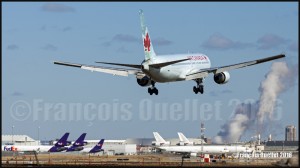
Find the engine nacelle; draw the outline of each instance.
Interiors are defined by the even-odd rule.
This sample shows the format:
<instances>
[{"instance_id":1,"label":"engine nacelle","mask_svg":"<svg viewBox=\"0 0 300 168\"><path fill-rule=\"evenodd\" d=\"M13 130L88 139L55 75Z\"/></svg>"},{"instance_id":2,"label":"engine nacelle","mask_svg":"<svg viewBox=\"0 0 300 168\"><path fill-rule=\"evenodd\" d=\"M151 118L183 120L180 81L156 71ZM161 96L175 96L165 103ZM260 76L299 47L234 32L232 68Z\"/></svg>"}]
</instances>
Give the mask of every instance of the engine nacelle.
<instances>
[{"instance_id":1,"label":"engine nacelle","mask_svg":"<svg viewBox=\"0 0 300 168\"><path fill-rule=\"evenodd\" d=\"M73 148L75 152L76 151L80 151L84 149L82 146L77 147Z\"/></svg>"},{"instance_id":2,"label":"engine nacelle","mask_svg":"<svg viewBox=\"0 0 300 168\"><path fill-rule=\"evenodd\" d=\"M53 149L52 152L60 152L68 149L66 148L68 147L57 147Z\"/></svg>"},{"instance_id":3,"label":"engine nacelle","mask_svg":"<svg viewBox=\"0 0 300 168\"><path fill-rule=\"evenodd\" d=\"M151 79L147 76L145 76L141 78L137 78L137 82L140 86L145 87L151 85Z\"/></svg>"},{"instance_id":4,"label":"engine nacelle","mask_svg":"<svg viewBox=\"0 0 300 168\"><path fill-rule=\"evenodd\" d=\"M197 153L190 153L190 156L196 157L197 155Z\"/></svg>"},{"instance_id":5,"label":"engine nacelle","mask_svg":"<svg viewBox=\"0 0 300 168\"><path fill-rule=\"evenodd\" d=\"M184 146L186 144L184 142L180 142L175 145L181 146Z\"/></svg>"},{"instance_id":6,"label":"engine nacelle","mask_svg":"<svg viewBox=\"0 0 300 168\"><path fill-rule=\"evenodd\" d=\"M86 143L88 142L84 141L79 143L74 143L74 146L84 146L88 144Z\"/></svg>"},{"instance_id":7,"label":"engine nacelle","mask_svg":"<svg viewBox=\"0 0 300 168\"><path fill-rule=\"evenodd\" d=\"M220 73L218 73L214 75L214 81L218 84L224 84L228 82L230 78L230 74L226 71Z\"/></svg>"},{"instance_id":8,"label":"engine nacelle","mask_svg":"<svg viewBox=\"0 0 300 168\"><path fill-rule=\"evenodd\" d=\"M162 144L158 142L152 142L152 146L161 146Z\"/></svg>"}]
</instances>

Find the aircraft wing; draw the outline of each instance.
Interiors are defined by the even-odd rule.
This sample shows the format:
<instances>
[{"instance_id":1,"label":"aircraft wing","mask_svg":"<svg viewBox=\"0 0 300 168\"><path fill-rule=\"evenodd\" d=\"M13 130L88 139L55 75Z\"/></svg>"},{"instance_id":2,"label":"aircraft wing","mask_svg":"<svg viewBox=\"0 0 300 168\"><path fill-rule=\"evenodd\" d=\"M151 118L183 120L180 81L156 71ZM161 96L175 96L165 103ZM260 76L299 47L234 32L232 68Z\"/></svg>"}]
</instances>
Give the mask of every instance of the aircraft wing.
<instances>
[{"instance_id":1,"label":"aircraft wing","mask_svg":"<svg viewBox=\"0 0 300 168\"><path fill-rule=\"evenodd\" d=\"M200 70L200 71L192 73L186 75L186 80L191 80L200 78L204 78L204 77L208 76L209 73L213 73L215 74L220 73L222 72L231 70L245 67L262 63L276 59L282 58L286 56L284 54L280 54L280 55L273 56L265 58L252 61L245 62L231 65L218 67L203 69Z\"/></svg>"},{"instance_id":2,"label":"aircraft wing","mask_svg":"<svg viewBox=\"0 0 300 168\"><path fill-rule=\"evenodd\" d=\"M137 69L129 69L117 68L109 67L97 66L89 65L79 64L64 62L54 61L54 64L62 65L67 66L75 67L80 68L85 70L89 70L93 72L93 71L106 73L121 76L128 76L129 74L140 75L144 73L141 70Z\"/></svg>"}]
</instances>

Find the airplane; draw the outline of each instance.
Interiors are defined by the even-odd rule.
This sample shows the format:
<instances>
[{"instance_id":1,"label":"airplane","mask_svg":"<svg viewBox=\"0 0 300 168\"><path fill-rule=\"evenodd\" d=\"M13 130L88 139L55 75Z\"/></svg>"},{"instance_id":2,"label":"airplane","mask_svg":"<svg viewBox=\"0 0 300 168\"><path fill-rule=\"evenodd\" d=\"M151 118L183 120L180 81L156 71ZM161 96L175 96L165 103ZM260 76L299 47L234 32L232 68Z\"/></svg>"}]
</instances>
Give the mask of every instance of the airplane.
<instances>
[{"instance_id":1,"label":"airplane","mask_svg":"<svg viewBox=\"0 0 300 168\"><path fill-rule=\"evenodd\" d=\"M163 151L175 153L181 153L187 155L193 156L197 156L198 153L207 153L212 154L212 153L216 154L233 153L238 153L242 152L249 153L253 152L253 149L248 147L242 146L236 146L218 145L204 145L202 146L164 146L156 147L159 149Z\"/></svg>"},{"instance_id":2,"label":"airplane","mask_svg":"<svg viewBox=\"0 0 300 168\"><path fill-rule=\"evenodd\" d=\"M183 133L179 132L178 133L179 138L180 142L176 145L184 146L185 145L194 145L194 142L190 141L185 137Z\"/></svg>"},{"instance_id":3,"label":"airplane","mask_svg":"<svg viewBox=\"0 0 300 168\"><path fill-rule=\"evenodd\" d=\"M44 152L59 152L63 151L67 149L68 148L64 146L67 146L69 141L67 141L69 134L70 133L65 133L53 146L43 145L34 146L16 145L12 145L10 146L6 145L2 145L2 151L10 151L25 152L29 151Z\"/></svg>"},{"instance_id":4,"label":"airplane","mask_svg":"<svg viewBox=\"0 0 300 168\"><path fill-rule=\"evenodd\" d=\"M166 141L160 136L158 132L153 132L154 136L156 141L154 141L153 140L152 145L156 146L169 145L170 145L170 141Z\"/></svg>"},{"instance_id":5,"label":"airplane","mask_svg":"<svg viewBox=\"0 0 300 168\"><path fill-rule=\"evenodd\" d=\"M65 151L67 152L76 151L80 151L84 149L84 147L82 147L88 143L85 141L84 141L86 134L87 133L83 133L72 145L73 146L67 147L69 148Z\"/></svg>"},{"instance_id":6,"label":"airplane","mask_svg":"<svg viewBox=\"0 0 300 168\"><path fill-rule=\"evenodd\" d=\"M97 153L98 152L103 151L102 147L104 143L104 139L102 139L92 148L85 148L79 152L90 153Z\"/></svg>"},{"instance_id":7,"label":"airplane","mask_svg":"<svg viewBox=\"0 0 300 168\"><path fill-rule=\"evenodd\" d=\"M121 76L135 75L137 79L138 84L143 87L148 87L148 93L158 95L158 90L155 86L156 83L163 83L194 80L197 85L193 87L193 91L195 94L204 93L204 87L203 83L205 78L211 73L213 73L213 79L218 84L224 84L228 82L230 78L230 75L228 71L258 64L286 57L282 54L255 60L218 67L211 67L211 61L207 55L200 53L195 53L164 55L156 55L153 47L148 28L146 26L143 11L139 11L142 33L142 38L144 49L144 53L145 57L141 64L126 64L122 63L100 62L94 62L97 63L117 66L121 67L98 66L56 61L53 62L54 64L75 67L87 70L105 73ZM126 68L120 68L122 67L128 67Z\"/></svg>"}]
</instances>

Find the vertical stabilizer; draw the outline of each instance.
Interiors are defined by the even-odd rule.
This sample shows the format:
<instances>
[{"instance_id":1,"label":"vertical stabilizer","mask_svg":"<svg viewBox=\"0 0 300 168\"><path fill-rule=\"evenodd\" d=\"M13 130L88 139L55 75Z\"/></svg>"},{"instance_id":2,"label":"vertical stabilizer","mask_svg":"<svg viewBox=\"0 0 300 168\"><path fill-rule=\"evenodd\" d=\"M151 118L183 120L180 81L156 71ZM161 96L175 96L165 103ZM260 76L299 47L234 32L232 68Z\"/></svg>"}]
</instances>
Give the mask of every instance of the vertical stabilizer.
<instances>
[{"instance_id":1,"label":"vertical stabilizer","mask_svg":"<svg viewBox=\"0 0 300 168\"><path fill-rule=\"evenodd\" d=\"M87 133L83 133L74 143L73 146L83 146L84 145L84 141L86 134Z\"/></svg>"},{"instance_id":2,"label":"vertical stabilizer","mask_svg":"<svg viewBox=\"0 0 300 168\"><path fill-rule=\"evenodd\" d=\"M93 147L89 152L90 153L94 153L99 152L103 149L102 148L104 141L104 139L101 139L98 144Z\"/></svg>"},{"instance_id":3,"label":"vertical stabilizer","mask_svg":"<svg viewBox=\"0 0 300 168\"><path fill-rule=\"evenodd\" d=\"M184 133L178 132L178 134L180 141L187 143L191 142L182 134Z\"/></svg>"},{"instance_id":4,"label":"vertical stabilizer","mask_svg":"<svg viewBox=\"0 0 300 168\"><path fill-rule=\"evenodd\" d=\"M166 141L160 136L158 132L153 132L154 136L156 140L156 142L162 143L166 143Z\"/></svg>"},{"instance_id":5,"label":"vertical stabilizer","mask_svg":"<svg viewBox=\"0 0 300 168\"><path fill-rule=\"evenodd\" d=\"M153 59L156 55L153 48L152 41L151 41L149 32L147 26L146 28L144 17L143 10L140 10L139 12L141 24L142 34L143 43L145 56L145 60Z\"/></svg>"},{"instance_id":6,"label":"vertical stabilizer","mask_svg":"<svg viewBox=\"0 0 300 168\"><path fill-rule=\"evenodd\" d=\"M65 133L61 138L58 142L57 140L57 144L56 142L55 146L61 146L59 147L67 146L68 141L67 141L69 134L70 133Z\"/></svg>"}]
</instances>

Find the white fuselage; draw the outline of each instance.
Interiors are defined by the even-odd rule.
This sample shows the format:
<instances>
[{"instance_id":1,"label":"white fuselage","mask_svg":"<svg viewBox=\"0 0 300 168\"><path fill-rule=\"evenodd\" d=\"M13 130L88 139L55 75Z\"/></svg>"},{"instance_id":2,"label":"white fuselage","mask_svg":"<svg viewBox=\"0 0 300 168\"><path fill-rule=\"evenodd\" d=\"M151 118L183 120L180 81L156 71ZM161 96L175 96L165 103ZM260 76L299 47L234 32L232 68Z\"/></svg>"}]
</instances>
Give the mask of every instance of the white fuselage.
<instances>
[{"instance_id":1,"label":"white fuselage","mask_svg":"<svg viewBox=\"0 0 300 168\"><path fill-rule=\"evenodd\" d=\"M161 149L169 152L186 153L202 153L200 152L207 153L227 153L246 152L252 152L252 149L247 147L241 146L233 146L215 145L203 145L203 149L202 150L202 146L176 146L162 147L158 147Z\"/></svg>"},{"instance_id":2,"label":"white fuselage","mask_svg":"<svg viewBox=\"0 0 300 168\"><path fill-rule=\"evenodd\" d=\"M209 59L206 55L198 53L197 54L193 53L194 54L185 54L167 55L157 56L149 60L149 64L156 64L173 61L183 59L189 59L189 60L170 65L160 68L149 67L149 70L143 70L143 72L149 76L156 82L164 83L165 82L172 82L185 80L186 75L194 72L198 72L200 69L209 68L211 67L211 63Z\"/></svg>"},{"instance_id":3,"label":"white fuselage","mask_svg":"<svg viewBox=\"0 0 300 168\"><path fill-rule=\"evenodd\" d=\"M40 145L38 146L29 146L13 145L2 145L2 151L15 151L20 152L29 151L44 152L48 152L53 146Z\"/></svg>"}]
</instances>

